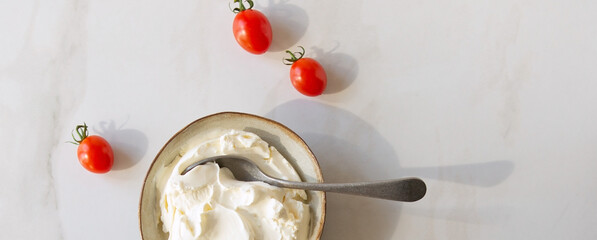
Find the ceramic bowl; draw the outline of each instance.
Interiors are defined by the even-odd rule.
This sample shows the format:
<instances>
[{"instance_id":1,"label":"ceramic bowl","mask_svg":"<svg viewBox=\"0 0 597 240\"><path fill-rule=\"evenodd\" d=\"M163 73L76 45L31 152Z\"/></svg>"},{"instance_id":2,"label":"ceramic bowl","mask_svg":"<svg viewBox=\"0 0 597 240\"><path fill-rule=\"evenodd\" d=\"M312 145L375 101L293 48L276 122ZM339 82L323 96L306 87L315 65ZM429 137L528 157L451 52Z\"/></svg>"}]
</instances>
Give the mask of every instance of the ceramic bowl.
<instances>
[{"instance_id":1,"label":"ceramic bowl","mask_svg":"<svg viewBox=\"0 0 597 240\"><path fill-rule=\"evenodd\" d=\"M183 152L191 148L190 143L202 138L214 129L233 129L251 132L257 135L274 147L291 163L304 182L323 182L322 174L317 160L305 142L293 131L281 124L272 120L251 114L232 112L223 112L201 118L191 123L175 134L162 148L158 153L151 165L144 180L139 207L139 217L142 240L168 240L168 234L163 232L160 217L159 203L161 192L157 177L170 172ZM326 199L324 192L312 191L307 191L311 217L309 236L308 240L316 240L320 239L324 224Z\"/></svg>"}]
</instances>

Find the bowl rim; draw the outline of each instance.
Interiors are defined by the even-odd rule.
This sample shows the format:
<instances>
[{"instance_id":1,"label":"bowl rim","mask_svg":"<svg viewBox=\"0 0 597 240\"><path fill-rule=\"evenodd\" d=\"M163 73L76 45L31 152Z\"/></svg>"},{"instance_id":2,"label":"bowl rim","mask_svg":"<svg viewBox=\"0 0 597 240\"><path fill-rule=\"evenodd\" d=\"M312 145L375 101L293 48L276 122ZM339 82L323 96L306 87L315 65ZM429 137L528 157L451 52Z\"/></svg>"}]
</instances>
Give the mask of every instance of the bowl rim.
<instances>
[{"instance_id":1,"label":"bowl rim","mask_svg":"<svg viewBox=\"0 0 597 240\"><path fill-rule=\"evenodd\" d=\"M144 178L138 205L138 220L141 239L144 240L143 231L143 227L141 215L141 209L145 186L147 183L147 179L151 170L159 157L168 145L183 132L196 123L212 117L223 115L234 115L258 119L275 125L290 133L290 137L308 150L308 154L312 162L316 168L316 176L320 183L324 181L323 176L319 162L311 149L301 137L294 131L283 124L271 119L257 115L248 113L231 111L225 111L223 112L213 113L197 119L188 124L174 134L168 140L161 148L155 156L150 165ZM321 239L326 218L326 210L327 206L326 193L322 191L322 197L321 202L322 206L321 211L321 217L323 220L317 228L321 230L317 234L316 239Z\"/></svg>"}]
</instances>

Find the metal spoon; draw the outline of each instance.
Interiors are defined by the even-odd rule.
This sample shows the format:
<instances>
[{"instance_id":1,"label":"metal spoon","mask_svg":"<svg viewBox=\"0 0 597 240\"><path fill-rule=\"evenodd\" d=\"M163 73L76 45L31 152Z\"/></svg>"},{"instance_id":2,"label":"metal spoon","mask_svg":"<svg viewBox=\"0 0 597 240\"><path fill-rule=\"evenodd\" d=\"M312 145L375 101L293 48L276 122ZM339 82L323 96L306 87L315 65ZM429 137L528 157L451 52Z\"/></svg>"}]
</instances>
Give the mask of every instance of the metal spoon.
<instances>
[{"instance_id":1,"label":"metal spoon","mask_svg":"<svg viewBox=\"0 0 597 240\"><path fill-rule=\"evenodd\" d=\"M182 176L197 166L210 162L215 162L221 167L229 168L236 179L242 181L261 181L277 187L332 192L350 194L398 201L413 202L422 198L426 192L426 185L421 179L415 178L409 178L372 182L350 183L321 183L299 182L288 181L271 177L264 173L252 162L244 157L227 155L229 156L220 156L208 158L194 163L183 170L181 174Z\"/></svg>"}]
</instances>

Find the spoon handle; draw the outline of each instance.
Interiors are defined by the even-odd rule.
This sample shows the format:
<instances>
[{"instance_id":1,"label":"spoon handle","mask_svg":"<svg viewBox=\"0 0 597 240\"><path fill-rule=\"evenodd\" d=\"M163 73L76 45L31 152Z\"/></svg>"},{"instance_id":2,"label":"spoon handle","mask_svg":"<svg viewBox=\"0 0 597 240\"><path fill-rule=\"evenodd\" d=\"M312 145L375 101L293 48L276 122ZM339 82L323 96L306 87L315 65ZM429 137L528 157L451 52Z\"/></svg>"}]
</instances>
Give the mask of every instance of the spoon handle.
<instances>
[{"instance_id":1,"label":"spoon handle","mask_svg":"<svg viewBox=\"0 0 597 240\"><path fill-rule=\"evenodd\" d=\"M405 178L403 179L399 179L383 181L354 183L321 183L295 182L278 179L271 179L263 180L268 184L280 187L298 189L313 190L349 194L397 201L412 202L419 200L426 194L426 185L420 178Z\"/></svg>"}]
</instances>

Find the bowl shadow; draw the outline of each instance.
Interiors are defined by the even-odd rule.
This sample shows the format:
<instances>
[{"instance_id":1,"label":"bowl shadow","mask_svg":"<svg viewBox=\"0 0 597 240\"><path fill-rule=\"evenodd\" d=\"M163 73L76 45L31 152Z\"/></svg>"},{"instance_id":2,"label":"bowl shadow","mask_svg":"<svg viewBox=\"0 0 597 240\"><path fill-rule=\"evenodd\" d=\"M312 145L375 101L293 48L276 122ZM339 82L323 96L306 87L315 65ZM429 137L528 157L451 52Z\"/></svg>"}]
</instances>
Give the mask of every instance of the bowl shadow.
<instances>
[{"instance_id":1,"label":"bowl shadow","mask_svg":"<svg viewBox=\"0 0 597 240\"><path fill-rule=\"evenodd\" d=\"M306 141L318 159L326 182L351 182L376 180L400 177L398 159L391 145L370 125L355 115L344 110L327 105L302 99L288 102L281 105L266 114L266 117L276 120L292 129ZM326 221L323 233L322 239L340 240L353 239L391 239L399 219L402 203L385 200L339 194L327 193L327 202Z\"/></svg>"}]
</instances>

